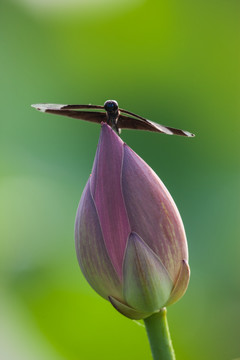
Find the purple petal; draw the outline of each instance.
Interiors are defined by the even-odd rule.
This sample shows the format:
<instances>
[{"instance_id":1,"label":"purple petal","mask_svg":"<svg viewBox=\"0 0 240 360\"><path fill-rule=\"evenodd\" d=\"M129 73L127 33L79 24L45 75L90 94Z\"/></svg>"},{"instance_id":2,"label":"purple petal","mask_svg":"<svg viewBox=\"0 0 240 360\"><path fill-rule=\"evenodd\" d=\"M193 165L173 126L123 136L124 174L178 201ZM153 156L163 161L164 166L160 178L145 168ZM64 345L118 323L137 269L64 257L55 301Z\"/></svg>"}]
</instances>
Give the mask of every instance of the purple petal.
<instances>
[{"instance_id":1,"label":"purple petal","mask_svg":"<svg viewBox=\"0 0 240 360\"><path fill-rule=\"evenodd\" d=\"M122 175L122 180L123 194L128 215L131 226L131 230L139 234L154 252L158 255L174 282L175 282L179 272L182 258L188 259L188 255L187 244L183 224L177 208L171 196L165 186L154 172L138 155L125 145L124 148L124 155Z\"/></svg>"},{"instance_id":2,"label":"purple petal","mask_svg":"<svg viewBox=\"0 0 240 360\"><path fill-rule=\"evenodd\" d=\"M120 301L115 298L110 296L109 299L111 303L114 307L117 310L123 315L131 319L133 319L138 320L143 319L151 315L151 313L147 314L142 312L139 312Z\"/></svg>"},{"instance_id":3,"label":"purple petal","mask_svg":"<svg viewBox=\"0 0 240 360\"><path fill-rule=\"evenodd\" d=\"M123 143L122 141L107 124L102 124L102 129L94 164L91 179L91 192L96 205L97 210L107 251L119 277L122 278L122 265L127 239L130 232L130 228L124 202L122 194L121 181L121 177L123 154Z\"/></svg>"},{"instance_id":4,"label":"purple petal","mask_svg":"<svg viewBox=\"0 0 240 360\"><path fill-rule=\"evenodd\" d=\"M98 293L102 296L107 299L109 295L115 296L118 298L122 298L122 286L114 268L108 255L105 246L99 221L94 202L91 195L90 188L90 181L88 181L81 198L76 217L75 230L75 242L77 255L80 266L83 273L89 283L94 289Z\"/></svg>"},{"instance_id":5,"label":"purple petal","mask_svg":"<svg viewBox=\"0 0 240 360\"><path fill-rule=\"evenodd\" d=\"M167 271L157 256L153 252L136 233L131 233L128 242L124 261L123 272L123 293L126 303L130 306L141 312L150 313L157 311L164 306L168 299L173 287L173 283L171 280Z\"/></svg>"},{"instance_id":6,"label":"purple petal","mask_svg":"<svg viewBox=\"0 0 240 360\"><path fill-rule=\"evenodd\" d=\"M166 305L167 306L176 302L183 296L187 289L189 281L190 275L190 270L189 266L185 260L182 260L181 264L181 268L179 274L179 275L172 291Z\"/></svg>"}]
</instances>

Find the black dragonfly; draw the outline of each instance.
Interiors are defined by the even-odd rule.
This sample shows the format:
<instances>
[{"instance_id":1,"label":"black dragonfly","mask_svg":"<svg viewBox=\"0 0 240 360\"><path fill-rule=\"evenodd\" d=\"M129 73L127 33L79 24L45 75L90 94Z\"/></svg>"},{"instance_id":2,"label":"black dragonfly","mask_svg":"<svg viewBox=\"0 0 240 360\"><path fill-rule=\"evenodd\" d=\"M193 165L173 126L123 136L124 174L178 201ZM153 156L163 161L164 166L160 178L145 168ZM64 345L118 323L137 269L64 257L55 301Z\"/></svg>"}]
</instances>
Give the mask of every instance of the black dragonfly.
<instances>
[{"instance_id":1,"label":"black dragonfly","mask_svg":"<svg viewBox=\"0 0 240 360\"><path fill-rule=\"evenodd\" d=\"M116 100L108 100L102 105L70 105L48 104L34 104L33 107L42 112L50 113L88 121L96 123L106 122L109 125L120 135L121 129L133 129L150 131L154 132L163 133L170 135L177 135L191 137L195 136L195 135L187 131L161 125L129 111L119 108Z\"/></svg>"}]
</instances>

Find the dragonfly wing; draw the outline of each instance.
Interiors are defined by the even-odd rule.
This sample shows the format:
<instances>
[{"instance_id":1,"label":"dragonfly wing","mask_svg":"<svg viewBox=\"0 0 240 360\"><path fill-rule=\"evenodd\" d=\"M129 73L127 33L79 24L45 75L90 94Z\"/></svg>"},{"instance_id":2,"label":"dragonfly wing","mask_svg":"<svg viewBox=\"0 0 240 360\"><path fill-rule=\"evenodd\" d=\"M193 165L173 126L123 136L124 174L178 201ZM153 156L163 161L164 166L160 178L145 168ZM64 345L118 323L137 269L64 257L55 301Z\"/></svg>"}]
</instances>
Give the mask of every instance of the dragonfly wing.
<instances>
[{"instance_id":1,"label":"dragonfly wing","mask_svg":"<svg viewBox=\"0 0 240 360\"><path fill-rule=\"evenodd\" d=\"M47 110L70 110L87 109L100 109L104 110L104 106L98 105L90 105L92 104L86 105L80 105L58 104L52 104L46 103L48 104L36 104L30 105L38 110L44 112Z\"/></svg>"},{"instance_id":2,"label":"dragonfly wing","mask_svg":"<svg viewBox=\"0 0 240 360\"><path fill-rule=\"evenodd\" d=\"M105 113L92 111L84 111L70 110L75 106L68 105L48 104L36 104L31 106L33 107L42 112L43 112L60 115L69 117L77 119L85 120L91 122L98 123L105 122L107 121ZM68 108L68 106L71 106L71 109Z\"/></svg>"},{"instance_id":3,"label":"dragonfly wing","mask_svg":"<svg viewBox=\"0 0 240 360\"><path fill-rule=\"evenodd\" d=\"M189 132L182 130L164 126L160 124L151 121L143 118L141 120L140 118L136 119L132 117L125 116L121 114L119 117L118 122L118 127L122 129L133 129L149 131L163 133L170 135L178 135L182 136L193 137L194 135Z\"/></svg>"}]
</instances>

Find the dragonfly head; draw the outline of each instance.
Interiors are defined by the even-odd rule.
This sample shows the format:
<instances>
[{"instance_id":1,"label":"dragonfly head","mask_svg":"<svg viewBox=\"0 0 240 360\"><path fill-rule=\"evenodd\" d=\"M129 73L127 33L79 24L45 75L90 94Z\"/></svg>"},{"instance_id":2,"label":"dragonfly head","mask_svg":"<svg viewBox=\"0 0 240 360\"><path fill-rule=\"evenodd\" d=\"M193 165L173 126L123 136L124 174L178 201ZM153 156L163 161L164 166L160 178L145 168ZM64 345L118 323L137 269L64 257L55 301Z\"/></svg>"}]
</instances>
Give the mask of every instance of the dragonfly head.
<instances>
[{"instance_id":1,"label":"dragonfly head","mask_svg":"<svg viewBox=\"0 0 240 360\"><path fill-rule=\"evenodd\" d=\"M117 101L113 100L107 100L104 104L104 106L105 110L109 113L114 113L118 111L118 105Z\"/></svg>"}]
</instances>

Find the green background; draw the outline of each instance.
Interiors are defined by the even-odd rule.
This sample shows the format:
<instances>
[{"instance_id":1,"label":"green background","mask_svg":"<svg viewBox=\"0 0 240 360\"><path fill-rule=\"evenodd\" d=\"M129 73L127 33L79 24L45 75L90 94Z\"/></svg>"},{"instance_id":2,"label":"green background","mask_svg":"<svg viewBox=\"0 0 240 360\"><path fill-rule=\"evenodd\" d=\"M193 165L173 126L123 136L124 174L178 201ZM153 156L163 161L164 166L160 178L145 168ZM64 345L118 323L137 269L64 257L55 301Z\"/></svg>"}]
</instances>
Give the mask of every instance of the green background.
<instances>
[{"instance_id":1,"label":"green background","mask_svg":"<svg viewBox=\"0 0 240 360\"><path fill-rule=\"evenodd\" d=\"M109 303L95 294L83 277L77 263L74 245L74 218L80 197L91 170L100 130L99 126L77 120L39 113L29 106L33 103L86 103L101 104L108 99L116 99L121 107L142 115L156 122L194 132L197 136L193 139L133 131L123 131L122 137L158 174L170 191L181 213L185 226L189 244L191 279L187 293L179 302L168 308L168 319L177 360L232 359L240 358L240 266L239 217L240 213L239 120L239 74L239 1L212 0L190 1L185 0L85 1L74 1L0 0L0 97L1 101L0 162L0 358L10 360L14 359L35 360L151 359L147 338L143 327L117 313Z\"/></svg>"}]
</instances>

